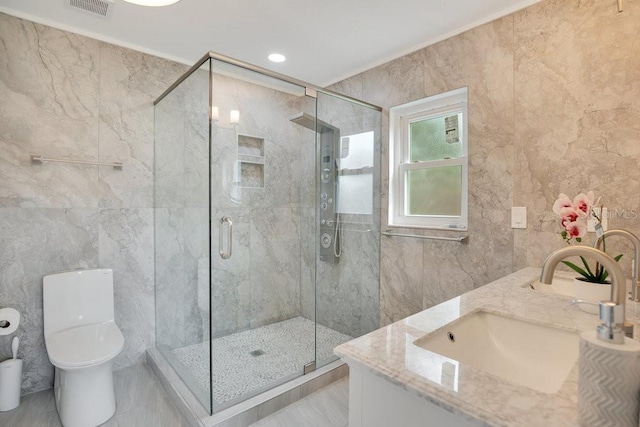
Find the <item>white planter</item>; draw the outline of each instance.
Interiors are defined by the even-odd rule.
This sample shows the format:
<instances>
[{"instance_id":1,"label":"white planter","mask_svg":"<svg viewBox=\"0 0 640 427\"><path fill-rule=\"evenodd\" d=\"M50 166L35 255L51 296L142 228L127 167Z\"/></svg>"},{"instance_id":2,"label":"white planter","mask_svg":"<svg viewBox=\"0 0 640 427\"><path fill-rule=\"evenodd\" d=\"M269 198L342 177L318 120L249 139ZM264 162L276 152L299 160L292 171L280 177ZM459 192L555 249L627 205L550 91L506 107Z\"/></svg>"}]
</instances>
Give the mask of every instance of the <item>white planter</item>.
<instances>
[{"instance_id":1,"label":"white planter","mask_svg":"<svg viewBox=\"0 0 640 427\"><path fill-rule=\"evenodd\" d=\"M597 304L601 301L607 300L611 300L611 284L601 284L588 282L574 278L574 290L576 299L590 302L597 305L581 303L578 304L579 308L585 312L597 315L599 311Z\"/></svg>"}]
</instances>

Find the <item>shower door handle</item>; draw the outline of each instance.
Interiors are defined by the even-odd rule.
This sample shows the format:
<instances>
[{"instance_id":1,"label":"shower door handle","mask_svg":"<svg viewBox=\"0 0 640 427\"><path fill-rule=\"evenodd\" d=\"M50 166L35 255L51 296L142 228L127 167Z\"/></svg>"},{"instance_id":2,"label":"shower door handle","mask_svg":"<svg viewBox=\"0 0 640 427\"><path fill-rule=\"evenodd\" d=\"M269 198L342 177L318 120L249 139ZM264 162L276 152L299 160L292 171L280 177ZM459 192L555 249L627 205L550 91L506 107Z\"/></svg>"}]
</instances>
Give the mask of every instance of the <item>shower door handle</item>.
<instances>
[{"instance_id":1,"label":"shower door handle","mask_svg":"<svg viewBox=\"0 0 640 427\"><path fill-rule=\"evenodd\" d=\"M231 218L225 216L220 219L219 240L219 253L222 259L229 259L232 254L233 224ZM227 224L227 250L223 250L224 239L223 238L223 231L225 223Z\"/></svg>"}]
</instances>

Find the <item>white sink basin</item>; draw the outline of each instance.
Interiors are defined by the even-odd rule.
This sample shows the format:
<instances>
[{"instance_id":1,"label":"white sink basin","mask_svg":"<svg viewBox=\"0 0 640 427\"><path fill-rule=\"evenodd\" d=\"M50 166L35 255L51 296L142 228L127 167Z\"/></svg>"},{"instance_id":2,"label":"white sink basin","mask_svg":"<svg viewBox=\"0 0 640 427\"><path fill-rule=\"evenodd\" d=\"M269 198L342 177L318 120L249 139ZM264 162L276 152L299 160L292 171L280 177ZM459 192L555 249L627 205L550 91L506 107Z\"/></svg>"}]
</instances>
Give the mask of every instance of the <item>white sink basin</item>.
<instances>
[{"instance_id":1,"label":"white sink basin","mask_svg":"<svg viewBox=\"0 0 640 427\"><path fill-rule=\"evenodd\" d=\"M565 380L577 361L579 350L579 337L578 333L482 311L477 311L414 341L414 345L495 375L513 383L525 386L546 393L554 393L560 390Z\"/></svg>"}]
</instances>

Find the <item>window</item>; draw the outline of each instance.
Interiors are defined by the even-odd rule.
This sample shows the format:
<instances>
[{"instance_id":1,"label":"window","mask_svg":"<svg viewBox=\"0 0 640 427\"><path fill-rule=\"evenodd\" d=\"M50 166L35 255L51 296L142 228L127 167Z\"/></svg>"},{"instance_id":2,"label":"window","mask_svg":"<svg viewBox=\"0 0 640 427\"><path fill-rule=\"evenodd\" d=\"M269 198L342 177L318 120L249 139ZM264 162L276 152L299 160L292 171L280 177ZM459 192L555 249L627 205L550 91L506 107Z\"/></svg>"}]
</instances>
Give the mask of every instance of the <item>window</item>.
<instances>
[{"instance_id":1,"label":"window","mask_svg":"<svg viewBox=\"0 0 640 427\"><path fill-rule=\"evenodd\" d=\"M389 196L389 226L462 230L467 230L468 159L467 154L467 112L468 92L467 87L390 108L390 136L389 165L390 169Z\"/></svg>"}]
</instances>

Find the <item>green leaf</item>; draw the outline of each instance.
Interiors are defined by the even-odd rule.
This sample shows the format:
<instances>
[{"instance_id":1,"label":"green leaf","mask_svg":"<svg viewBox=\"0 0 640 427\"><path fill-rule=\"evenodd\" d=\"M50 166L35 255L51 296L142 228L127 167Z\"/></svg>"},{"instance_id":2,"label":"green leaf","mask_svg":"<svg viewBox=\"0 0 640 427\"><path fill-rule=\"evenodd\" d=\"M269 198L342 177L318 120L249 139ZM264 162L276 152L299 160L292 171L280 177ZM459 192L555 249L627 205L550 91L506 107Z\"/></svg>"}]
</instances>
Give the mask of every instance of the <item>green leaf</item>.
<instances>
[{"instance_id":1,"label":"green leaf","mask_svg":"<svg viewBox=\"0 0 640 427\"><path fill-rule=\"evenodd\" d=\"M584 277L590 279L592 278L592 276L582 269L574 264L568 261L562 261L562 263L566 265Z\"/></svg>"},{"instance_id":2,"label":"green leaf","mask_svg":"<svg viewBox=\"0 0 640 427\"><path fill-rule=\"evenodd\" d=\"M582 260L584 267L585 265L586 270L589 274L589 275L593 276L593 274L589 267L589 266L586 260L583 256L580 256L581 261Z\"/></svg>"},{"instance_id":3,"label":"green leaf","mask_svg":"<svg viewBox=\"0 0 640 427\"><path fill-rule=\"evenodd\" d=\"M581 243L582 242L582 238L578 237L576 238L576 242Z\"/></svg>"}]
</instances>

